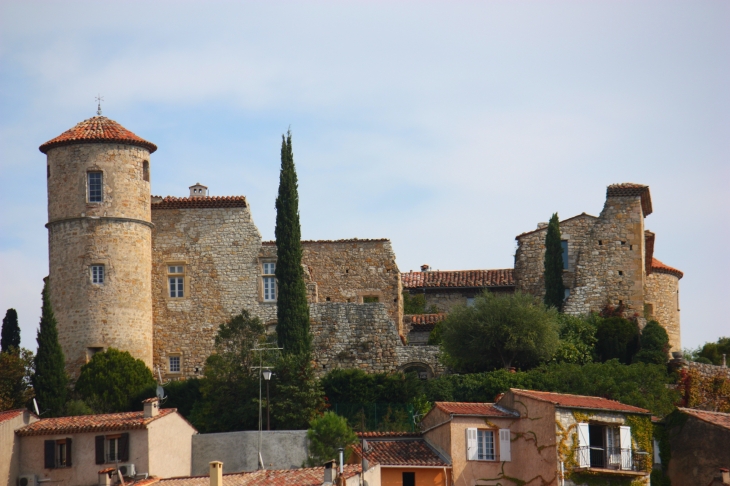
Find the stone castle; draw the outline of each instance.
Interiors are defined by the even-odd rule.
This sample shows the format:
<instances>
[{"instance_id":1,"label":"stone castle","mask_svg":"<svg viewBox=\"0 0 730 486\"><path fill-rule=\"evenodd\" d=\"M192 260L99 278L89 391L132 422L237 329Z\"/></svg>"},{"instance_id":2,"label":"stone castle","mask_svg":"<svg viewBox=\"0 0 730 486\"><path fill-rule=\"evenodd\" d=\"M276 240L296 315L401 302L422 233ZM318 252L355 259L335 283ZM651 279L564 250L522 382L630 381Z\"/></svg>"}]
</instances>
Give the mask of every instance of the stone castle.
<instances>
[{"instance_id":1,"label":"stone castle","mask_svg":"<svg viewBox=\"0 0 730 486\"><path fill-rule=\"evenodd\" d=\"M189 197L158 197L150 195L151 155L157 147L104 116L93 116L39 147L47 157L49 260L49 290L69 371L74 377L93 354L110 347L125 350L171 379L201 375L219 325L244 309L263 320L270 332L276 327L276 245L262 240L244 196L210 197L202 184L191 185ZM421 272L400 273L389 239L356 239L329 241L303 241L303 264L308 292L316 367L321 375L334 368L360 368L369 372L413 370L425 378L441 373L437 347L426 345L428 333L454 304L468 304L480 291L513 292L517 289L539 295L544 291L541 275L546 226L541 223L537 230L519 235L514 269L440 272L423 267ZM609 305L621 305L645 317L658 319L668 329L673 349L680 349L678 283L683 274L653 258L654 234L644 229L644 218L652 212L648 186L621 184L609 186L605 207L598 218L585 213L561 222L565 255L566 312L580 314ZM424 293L428 307L436 306L438 314L403 316L403 292Z\"/></svg>"}]
</instances>

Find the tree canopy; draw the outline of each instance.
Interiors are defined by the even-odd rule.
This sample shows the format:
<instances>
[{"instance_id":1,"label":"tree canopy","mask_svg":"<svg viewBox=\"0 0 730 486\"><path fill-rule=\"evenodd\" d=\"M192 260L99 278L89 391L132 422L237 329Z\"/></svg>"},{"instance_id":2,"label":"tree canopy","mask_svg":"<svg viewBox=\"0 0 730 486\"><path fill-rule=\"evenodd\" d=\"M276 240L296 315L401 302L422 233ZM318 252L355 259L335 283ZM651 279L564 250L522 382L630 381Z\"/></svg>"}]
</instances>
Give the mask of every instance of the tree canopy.
<instances>
[{"instance_id":1,"label":"tree canopy","mask_svg":"<svg viewBox=\"0 0 730 486\"><path fill-rule=\"evenodd\" d=\"M473 372L513 366L528 368L551 358L558 348L558 312L553 308L546 309L542 302L530 295L519 292L509 295L496 295L487 291L476 298L473 306L455 306L441 325L442 348L449 365L461 372Z\"/></svg>"},{"instance_id":2,"label":"tree canopy","mask_svg":"<svg viewBox=\"0 0 730 486\"><path fill-rule=\"evenodd\" d=\"M544 269L545 293L544 302L546 306L554 307L560 311L562 310L565 292L563 280L563 272L564 266L562 244L558 214L554 213L550 219L547 229L545 244Z\"/></svg>"},{"instance_id":3,"label":"tree canopy","mask_svg":"<svg viewBox=\"0 0 730 486\"><path fill-rule=\"evenodd\" d=\"M33 353L26 349L11 348L9 351L0 353L0 411L22 408L28 406L28 401L33 398L33 390L31 385L31 381L33 370Z\"/></svg>"},{"instance_id":4,"label":"tree canopy","mask_svg":"<svg viewBox=\"0 0 730 486\"><path fill-rule=\"evenodd\" d=\"M622 317L615 316L606 318L600 319L597 326L595 352L596 356L599 361L604 362L613 359L617 359L624 364L628 364L632 363L633 359L639 348L639 329L637 323Z\"/></svg>"},{"instance_id":5,"label":"tree canopy","mask_svg":"<svg viewBox=\"0 0 730 486\"><path fill-rule=\"evenodd\" d=\"M301 233L298 202L298 184L293 155L291 132L287 131L286 136L282 136L280 181L276 205L276 219L275 234L277 250L277 260L275 270L277 282L277 329L278 343L284 354L311 354L311 338L309 328L309 311L306 287L303 276L302 261Z\"/></svg>"},{"instance_id":6,"label":"tree canopy","mask_svg":"<svg viewBox=\"0 0 730 486\"><path fill-rule=\"evenodd\" d=\"M327 412L322 415L313 419L307 432L307 436L310 442L310 457L308 461L310 466L319 466L328 461L338 457L338 449L343 447L345 454L345 460L350 455L351 450L348 446L354 444L357 440L357 436L349 426L345 418L339 416L333 412Z\"/></svg>"},{"instance_id":7,"label":"tree canopy","mask_svg":"<svg viewBox=\"0 0 730 486\"><path fill-rule=\"evenodd\" d=\"M8 352L11 348L19 352L20 348L20 342L21 338L17 312L15 309L11 308L7 310L2 322L2 328L0 336L0 352Z\"/></svg>"},{"instance_id":8,"label":"tree canopy","mask_svg":"<svg viewBox=\"0 0 730 486\"><path fill-rule=\"evenodd\" d=\"M97 413L111 413L129 411L135 409L134 399L145 389L155 385L155 381L151 371L142 360L136 359L128 352L110 348L102 352L96 353L89 362L81 368L81 372L75 387L75 392Z\"/></svg>"},{"instance_id":9,"label":"tree canopy","mask_svg":"<svg viewBox=\"0 0 730 486\"><path fill-rule=\"evenodd\" d=\"M664 364L668 361L669 342L669 338L665 329L656 321L649 321L641 331L640 340L640 349L633 359L637 362L660 364Z\"/></svg>"},{"instance_id":10,"label":"tree canopy","mask_svg":"<svg viewBox=\"0 0 730 486\"><path fill-rule=\"evenodd\" d=\"M722 365L722 355L725 353L727 364L730 364L730 337L720 337L717 342L709 342L704 344L698 354L698 358L704 358L712 364L717 365Z\"/></svg>"}]
</instances>

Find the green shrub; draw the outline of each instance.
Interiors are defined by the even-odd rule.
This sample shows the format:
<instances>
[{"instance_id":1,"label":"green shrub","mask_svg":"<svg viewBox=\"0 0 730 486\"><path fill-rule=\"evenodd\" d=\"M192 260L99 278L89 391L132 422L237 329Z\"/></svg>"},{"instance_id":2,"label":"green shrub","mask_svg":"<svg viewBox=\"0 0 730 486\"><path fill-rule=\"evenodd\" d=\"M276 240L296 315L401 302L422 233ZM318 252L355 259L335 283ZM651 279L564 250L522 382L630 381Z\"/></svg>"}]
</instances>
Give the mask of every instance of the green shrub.
<instances>
[{"instance_id":1,"label":"green shrub","mask_svg":"<svg viewBox=\"0 0 730 486\"><path fill-rule=\"evenodd\" d=\"M624 364L628 364L632 363L634 356L638 350L639 344L639 332L638 325L633 321L617 316L602 319L599 321L596 333L596 340L595 351L598 361L605 362L613 359L617 359Z\"/></svg>"},{"instance_id":2,"label":"green shrub","mask_svg":"<svg viewBox=\"0 0 730 486\"><path fill-rule=\"evenodd\" d=\"M319 466L328 461L338 457L338 449L342 447L345 451L345 460L352 451L348 446L357 442L357 437L350 427L345 419L332 412L326 412L321 416L313 419L307 432L307 436L310 442L310 456L308 460L310 466Z\"/></svg>"}]
</instances>

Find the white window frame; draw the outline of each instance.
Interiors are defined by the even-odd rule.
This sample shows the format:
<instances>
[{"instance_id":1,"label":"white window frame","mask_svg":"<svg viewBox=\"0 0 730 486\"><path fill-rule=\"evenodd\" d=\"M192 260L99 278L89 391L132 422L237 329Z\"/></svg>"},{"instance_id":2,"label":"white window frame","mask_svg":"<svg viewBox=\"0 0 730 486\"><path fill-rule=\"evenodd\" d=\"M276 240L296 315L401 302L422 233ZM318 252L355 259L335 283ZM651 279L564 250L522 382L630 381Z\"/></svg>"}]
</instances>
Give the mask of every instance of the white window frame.
<instances>
[{"instance_id":1,"label":"white window frame","mask_svg":"<svg viewBox=\"0 0 730 486\"><path fill-rule=\"evenodd\" d=\"M474 461L486 461L493 462L497 460L497 449L495 441L495 430L491 429L466 428L467 460ZM499 430L500 438L502 438L502 430ZM509 434L508 429L506 434ZM507 454L509 457L509 450ZM511 460L511 458L504 460Z\"/></svg>"},{"instance_id":2,"label":"white window frame","mask_svg":"<svg viewBox=\"0 0 730 486\"><path fill-rule=\"evenodd\" d=\"M112 463L119 462L121 458L120 453L120 437L113 437L111 438L105 438L105 459L106 463Z\"/></svg>"},{"instance_id":3,"label":"white window frame","mask_svg":"<svg viewBox=\"0 0 730 486\"><path fill-rule=\"evenodd\" d=\"M98 285L103 285L105 282L105 265L101 264L94 264L90 266L90 275L92 283Z\"/></svg>"},{"instance_id":4,"label":"white window frame","mask_svg":"<svg viewBox=\"0 0 730 486\"><path fill-rule=\"evenodd\" d=\"M95 170L87 172L87 201L90 203L99 203L103 202L104 197L103 182L104 177L102 171ZM97 188L92 189L92 183L95 187L97 185L97 181L92 182L92 177L97 175L99 176L98 183L98 195L97 192Z\"/></svg>"},{"instance_id":5,"label":"white window frame","mask_svg":"<svg viewBox=\"0 0 730 486\"><path fill-rule=\"evenodd\" d=\"M167 297L175 299L181 299L185 297L185 265L179 264L174 264L172 265L168 264L167 267L168 280Z\"/></svg>"},{"instance_id":6,"label":"white window frame","mask_svg":"<svg viewBox=\"0 0 730 486\"><path fill-rule=\"evenodd\" d=\"M182 356L178 354L168 355L168 372L172 374L178 374L182 372ZM174 364L176 361L176 370Z\"/></svg>"},{"instance_id":7,"label":"white window frame","mask_svg":"<svg viewBox=\"0 0 730 486\"><path fill-rule=\"evenodd\" d=\"M278 290L275 274L276 262L271 261L262 262L262 296L264 302L277 302Z\"/></svg>"}]
</instances>

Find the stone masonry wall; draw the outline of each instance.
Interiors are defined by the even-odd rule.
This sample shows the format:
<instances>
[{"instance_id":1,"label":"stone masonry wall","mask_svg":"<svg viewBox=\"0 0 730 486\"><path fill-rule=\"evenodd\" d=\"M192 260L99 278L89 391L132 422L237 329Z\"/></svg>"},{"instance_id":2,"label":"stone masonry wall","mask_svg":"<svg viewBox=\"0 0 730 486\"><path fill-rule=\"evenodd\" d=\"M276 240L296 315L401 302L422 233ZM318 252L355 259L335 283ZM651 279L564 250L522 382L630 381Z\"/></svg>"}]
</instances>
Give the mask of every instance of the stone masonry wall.
<instances>
[{"instance_id":1,"label":"stone masonry wall","mask_svg":"<svg viewBox=\"0 0 730 486\"><path fill-rule=\"evenodd\" d=\"M580 253L576 266L575 285L565 304L564 311L570 314L582 314L602 309L607 303L616 306L622 303L628 311L643 316L645 267L644 256L644 218L640 196L634 197L611 197L607 198L602 212L592 229L586 248Z\"/></svg>"},{"instance_id":2,"label":"stone masonry wall","mask_svg":"<svg viewBox=\"0 0 730 486\"><path fill-rule=\"evenodd\" d=\"M192 376L202 373L205 360L213 350L213 344L219 325L245 309L266 323L276 319L276 303L264 303L261 293L259 251L261 247L261 236L251 218L249 208L172 209L158 210L153 208L153 252L152 286L154 321L154 363L164 371L168 371L168 356L181 355L182 376ZM168 286L168 265L184 265L185 291L183 298L170 298Z\"/></svg>"},{"instance_id":3,"label":"stone masonry wall","mask_svg":"<svg viewBox=\"0 0 730 486\"><path fill-rule=\"evenodd\" d=\"M144 179L143 164L150 159L149 151L140 147L111 143L65 145L47 151L48 218L49 242L49 280L50 298L58 322L59 338L67 360L67 370L75 377L96 348L114 347L125 350L152 366L152 309L150 289L151 259L150 184ZM103 201L96 203L87 202L87 174L90 170L103 173ZM91 264L105 265L105 279L103 284L91 284Z\"/></svg>"},{"instance_id":4,"label":"stone masonry wall","mask_svg":"<svg viewBox=\"0 0 730 486\"><path fill-rule=\"evenodd\" d=\"M679 279L674 275L655 271L646 278L645 291L645 295L646 303L653 305L654 312L653 316L647 316L648 319L653 319L659 322L666 330L669 337L670 351L681 351L680 319L679 298Z\"/></svg>"},{"instance_id":5,"label":"stone masonry wall","mask_svg":"<svg viewBox=\"0 0 730 486\"><path fill-rule=\"evenodd\" d=\"M481 294L485 290L480 288L472 289L453 289L455 290L442 289L435 291L429 289L425 293L425 306L427 312L431 312L431 307L435 305L437 313L448 313L455 305L467 305L467 298L472 298ZM514 288L489 288L490 293L508 293L510 294L514 292Z\"/></svg>"},{"instance_id":6,"label":"stone masonry wall","mask_svg":"<svg viewBox=\"0 0 730 486\"><path fill-rule=\"evenodd\" d=\"M517 236L518 246L515 256L515 284L517 290L543 298L545 294L544 270L545 241L547 230L546 226L537 230ZM584 213L560 222L561 238L568 241L568 267L563 273L564 287L572 289L575 285L575 272L580 255L585 251L591 230L597 218Z\"/></svg>"}]
</instances>

